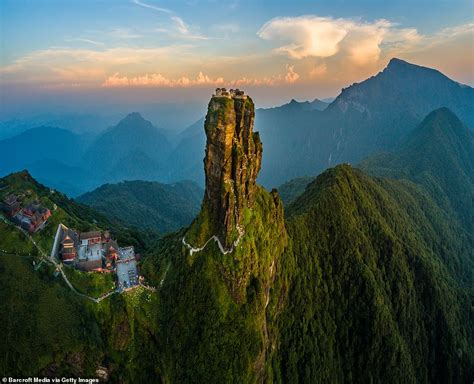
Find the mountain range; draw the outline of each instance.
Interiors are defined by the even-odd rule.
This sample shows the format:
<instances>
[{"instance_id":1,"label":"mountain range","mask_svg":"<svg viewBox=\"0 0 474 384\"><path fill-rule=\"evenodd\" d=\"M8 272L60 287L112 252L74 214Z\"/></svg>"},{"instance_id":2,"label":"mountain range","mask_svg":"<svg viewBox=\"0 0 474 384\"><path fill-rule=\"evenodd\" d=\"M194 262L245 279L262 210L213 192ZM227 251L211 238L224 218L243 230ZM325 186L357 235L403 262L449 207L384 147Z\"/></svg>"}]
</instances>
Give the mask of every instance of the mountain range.
<instances>
[{"instance_id":1,"label":"mountain range","mask_svg":"<svg viewBox=\"0 0 474 384\"><path fill-rule=\"evenodd\" d=\"M170 151L170 146L164 130L156 127L137 113L131 113L114 126L98 134L89 133L78 134L57 127L38 127L27 130L16 136L0 141L0 151L2 158L0 166L0 174L6 174L26 168L39 180L73 197L97 187L104 183L138 179L155 180L162 178L166 160Z\"/></svg>"},{"instance_id":2,"label":"mountain range","mask_svg":"<svg viewBox=\"0 0 474 384\"><path fill-rule=\"evenodd\" d=\"M374 155L364 160L360 165L362 169L374 175L411 180L424 188L445 211L454 213L456 218L472 233L474 229L474 203L472 199L474 195L474 133L465 126L452 111L446 108L440 108L430 113L416 129L412 131L396 151L386 154Z\"/></svg>"},{"instance_id":3,"label":"mountain range","mask_svg":"<svg viewBox=\"0 0 474 384\"><path fill-rule=\"evenodd\" d=\"M152 292L141 287L98 303L86 302L58 279L47 265L35 270L28 255L2 254L0 269L0 313L4 322L3 342L0 346L0 371L13 374L55 376L59 375L94 376L98 368L106 371L112 382L327 382L446 383L469 382L474 375L473 323L474 243L469 205L462 209L461 202L468 204L474 200L472 130L449 108L439 108L428 112L391 153L364 160L360 170L346 163L327 170L311 181L300 196L293 196L285 210L277 190L268 192L256 182L266 151L265 141L253 130L256 113L252 99L248 97L212 97L204 124L205 140L205 192L199 213L190 226L156 240L139 230L123 228L120 222L108 222L103 215L37 183L28 173L17 173L0 180L1 187L33 194L54 211L46 230L33 235L37 245L51 244L51 232L60 220L84 230L110 227L120 239L137 247L142 254L141 273L156 290ZM35 245L14 227L0 221L0 249L17 254L25 247L39 261ZM143 203L145 186L142 182L103 187L94 193L96 205L103 195L112 198L125 186L129 191L124 199ZM98 285L93 274L85 274L84 279Z\"/></svg>"},{"instance_id":4,"label":"mountain range","mask_svg":"<svg viewBox=\"0 0 474 384\"><path fill-rule=\"evenodd\" d=\"M102 180L101 174L107 174L111 181L118 181L126 179L139 179L144 177L153 178L159 177L164 161L168 154L170 146L162 129L156 127L137 113L131 113L116 125L102 133L88 149L85 155L86 167L95 173Z\"/></svg>"},{"instance_id":5,"label":"mountain range","mask_svg":"<svg viewBox=\"0 0 474 384\"><path fill-rule=\"evenodd\" d=\"M316 175L327 167L346 162L354 163L375 152L390 150L397 146L412 129L432 110L442 107L449 107L470 129L474 129L474 89L451 80L436 70L418 66L393 58L386 68L376 76L342 90L341 94L323 111L313 111L288 114L281 111L267 111L257 115L256 126L267 145L267 152L262 165L260 180L264 186L276 186L290 179L304 175Z\"/></svg>"},{"instance_id":6,"label":"mountain range","mask_svg":"<svg viewBox=\"0 0 474 384\"><path fill-rule=\"evenodd\" d=\"M95 209L111 219L115 219L124 226L133 226L137 228L150 229L163 233L172 232L190 224L199 212L203 191L195 182L183 181L172 184L163 184L158 182L136 181L126 181L116 184L105 184L94 190L77 197L76 201L87 205Z\"/></svg>"},{"instance_id":7,"label":"mountain range","mask_svg":"<svg viewBox=\"0 0 474 384\"><path fill-rule=\"evenodd\" d=\"M471 229L474 222L472 201L470 197L474 192L474 183L472 178L474 174L474 133L462 123L454 113L447 108L443 107L432 112L412 131L408 134L400 144L390 152L382 152L365 158L358 166L369 174L413 181L423 186L437 202L441 206L445 207L447 211L456 212L456 217ZM286 205L290 204L303 192L314 177L301 177L289 181L283 184L278 188ZM455 192L451 190L450 185L457 185Z\"/></svg>"},{"instance_id":8,"label":"mountain range","mask_svg":"<svg viewBox=\"0 0 474 384\"><path fill-rule=\"evenodd\" d=\"M259 181L269 189L292 179L306 175L315 176L328 167L345 162L356 163L371 154L395 149L429 112L440 107L446 107L453 111L470 130L474 129L474 89L450 79L437 70L416 65L394 58L382 72L364 81L343 89L340 95L330 103L321 102L317 99L312 102L298 102L294 100L287 104L278 107L256 110L255 126L266 145ZM179 178L192 179L200 184L204 178L201 165L203 154L205 138L201 129L202 121L198 121L183 132L184 134L171 156L170 175L175 175Z\"/></svg>"},{"instance_id":9,"label":"mountain range","mask_svg":"<svg viewBox=\"0 0 474 384\"><path fill-rule=\"evenodd\" d=\"M173 382L256 382L464 382L471 376L474 368L472 309L469 303L472 299L474 238L463 217L456 218L456 209L439 203L435 192L417 177L433 179L447 197L456 191L472 202L474 193L463 185L473 174L471 164L473 151L468 141L464 147L468 153L459 152L459 145L473 135L448 109L442 108L429 114L407 140L407 148L430 148L439 143L438 151L424 151L425 161L421 163L409 152L400 151L399 162L417 171L408 178L372 177L347 164L328 169L307 186L305 192L287 206L285 218L278 193L252 188L254 172L228 174L246 153L239 149L239 136L224 146L223 153L233 154L222 159L216 152L215 138L230 128L233 115L225 104L218 108L211 100L206 126L206 193L200 214L188 230L165 239L154 265L164 273L161 327L164 331L163 375ZM430 166L434 162L451 163L455 158L460 177L452 178L445 168ZM209 180L208 163L224 172L221 178ZM242 197L241 184L249 195L243 205L232 198L235 190ZM253 170L252 160L259 164L258 151L245 162ZM247 115L236 102L236 127L240 116ZM243 138L252 136L245 131L252 124L247 122L241 130ZM243 148L258 148L257 144L244 141ZM202 248L213 234L215 241ZM446 134L451 140L439 141Z\"/></svg>"},{"instance_id":10,"label":"mountain range","mask_svg":"<svg viewBox=\"0 0 474 384\"><path fill-rule=\"evenodd\" d=\"M419 66L397 59L392 59L384 70L375 76L344 89L337 98L330 103L316 99L311 102L298 102L294 100L283 106L256 110L256 128L266 145L259 182L270 188L304 175L315 176L328 167L345 162L356 163L372 153L394 150L430 111L447 106L470 129L474 129L474 91L471 87L457 83L436 70ZM107 183L138 179L168 183L184 180L192 180L202 186L204 182L202 160L204 156L205 136L201 128L203 120L199 120L182 132L172 137L165 128L157 127L137 113L131 113L117 124L97 134L76 129L80 134L52 127L33 128L0 142L0 175L28 168L41 181L64 192L73 197Z\"/></svg>"}]
</instances>

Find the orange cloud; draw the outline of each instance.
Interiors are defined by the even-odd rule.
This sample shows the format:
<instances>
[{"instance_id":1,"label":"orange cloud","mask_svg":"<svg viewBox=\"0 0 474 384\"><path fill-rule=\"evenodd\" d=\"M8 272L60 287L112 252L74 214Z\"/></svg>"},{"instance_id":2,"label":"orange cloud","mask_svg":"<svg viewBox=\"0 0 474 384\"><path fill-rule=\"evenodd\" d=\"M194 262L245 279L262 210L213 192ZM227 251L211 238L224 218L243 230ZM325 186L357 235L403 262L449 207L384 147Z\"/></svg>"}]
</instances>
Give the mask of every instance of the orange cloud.
<instances>
[{"instance_id":1,"label":"orange cloud","mask_svg":"<svg viewBox=\"0 0 474 384\"><path fill-rule=\"evenodd\" d=\"M327 72L327 67L326 63L321 63L323 64L317 65L311 69L309 73L310 77L318 77L326 74Z\"/></svg>"},{"instance_id":2,"label":"orange cloud","mask_svg":"<svg viewBox=\"0 0 474 384\"><path fill-rule=\"evenodd\" d=\"M300 78L299 74L295 72L293 65L286 65L287 72L284 76L280 74L268 77L258 78L250 78L244 77L232 80L226 80L222 77L212 78L200 72L196 78L192 79L188 77L184 76L174 79L166 77L159 73L155 74L146 74L142 76L129 77L127 76L120 76L119 72L108 77L102 84L103 87L159 87L168 88L183 87L206 86L220 86L224 85L233 86L269 86L287 83L291 84L295 82Z\"/></svg>"},{"instance_id":3,"label":"orange cloud","mask_svg":"<svg viewBox=\"0 0 474 384\"><path fill-rule=\"evenodd\" d=\"M107 87L116 87L135 86L140 87L144 86L165 87L185 87L207 85L217 86L224 84L224 79L221 77L213 79L199 71L198 75L194 80L184 76L177 79L171 79L166 77L161 74L146 74L142 76L131 77L121 76L117 73L109 77L103 82L102 86Z\"/></svg>"},{"instance_id":4,"label":"orange cloud","mask_svg":"<svg viewBox=\"0 0 474 384\"><path fill-rule=\"evenodd\" d=\"M312 16L303 16L299 17L286 17L273 19L266 23L257 33L259 37L268 40L276 40L290 43L276 49L276 52L285 53L292 58L299 59L312 56L319 57L328 57L338 53L338 43L346 36L347 31L343 23L327 18Z\"/></svg>"},{"instance_id":5,"label":"orange cloud","mask_svg":"<svg viewBox=\"0 0 474 384\"><path fill-rule=\"evenodd\" d=\"M327 58L339 54L351 60L356 64L363 65L368 62L378 60L381 50L381 44L398 44L404 41L413 41L421 38L415 29L403 29L388 21L383 19L372 22L364 22L350 19L325 17L320 17L312 15L293 17L275 18L264 24L257 34L263 39L285 44L273 49L277 53L283 53L294 59L302 59L312 57Z\"/></svg>"},{"instance_id":6,"label":"orange cloud","mask_svg":"<svg viewBox=\"0 0 474 384\"><path fill-rule=\"evenodd\" d=\"M285 79L286 83L292 83L296 82L299 78L300 77L299 74L294 71L294 66L292 65L287 65L287 72L285 76Z\"/></svg>"}]
</instances>

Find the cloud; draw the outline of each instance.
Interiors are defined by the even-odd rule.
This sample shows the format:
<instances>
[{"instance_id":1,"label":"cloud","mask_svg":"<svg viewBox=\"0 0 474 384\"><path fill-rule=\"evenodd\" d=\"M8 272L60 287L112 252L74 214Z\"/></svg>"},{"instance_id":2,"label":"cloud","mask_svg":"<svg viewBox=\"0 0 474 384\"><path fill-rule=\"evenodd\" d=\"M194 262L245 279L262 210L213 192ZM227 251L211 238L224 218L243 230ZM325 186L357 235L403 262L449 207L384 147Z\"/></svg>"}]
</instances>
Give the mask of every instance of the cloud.
<instances>
[{"instance_id":1,"label":"cloud","mask_svg":"<svg viewBox=\"0 0 474 384\"><path fill-rule=\"evenodd\" d=\"M389 44L400 44L408 41L412 42L421 38L415 29L400 29L395 24L383 19L369 23L358 20L340 18L336 19L329 17L321 17L313 15L305 15L307 16L275 18L264 24L257 34L261 39L285 43L274 49L275 53L283 53L294 59L301 59L311 57L327 58L340 54L346 57L356 64L362 65L378 59L380 55L382 43Z\"/></svg>"},{"instance_id":2,"label":"cloud","mask_svg":"<svg viewBox=\"0 0 474 384\"><path fill-rule=\"evenodd\" d=\"M189 30L187 26L181 18L176 16L172 16L171 18L175 23L178 31L182 34L189 34Z\"/></svg>"},{"instance_id":3,"label":"cloud","mask_svg":"<svg viewBox=\"0 0 474 384\"><path fill-rule=\"evenodd\" d=\"M474 36L474 23L469 23L451 27L445 28L429 36L423 36L422 43L415 48L421 48L424 50L430 49L434 47L448 43L452 43L455 39L461 39L467 37L471 39L471 44L469 48L472 49L472 47ZM418 46L422 44L422 48Z\"/></svg>"},{"instance_id":4,"label":"cloud","mask_svg":"<svg viewBox=\"0 0 474 384\"><path fill-rule=\"evenodd\" d=\"M211 86L226 86L231 87L254 86L271 86L294 83L300 78L299 74L295 72L293 65L287 65L285 75L280 74L258 78L243 77L236 79L232 79L226 80L222 77L213 78L200 71L197 77L192 79L186 76L182 76L178 78L169 78L160 73L155 73L131 77L125 75L121 76L118 72L107 78L102 84L103 87L154 87L171 88L188 87Z\"/></svg>"},{"instance_id":5,"label":"cloud","mask_svg":"<svg viewBox=\"0 0 474 384\"><path fill-rule=\"evenodd\" d=\"M184 76L177 79L171 79L166 77L159 73L155 74L145 74L147 75L133 77L121 76L117 73L107 78L102 85L105 87L126 87L130 86L141 87L151 86L158 87L181 87L204 86L216 86L224 84L224 79L221 77L213 79L199 71L198 75L194 80Z\"/></svg>"},{"instance_id":6,"label":"cloud","mask_svg":"<svg viewBox=\"0 0 474 384\"><path fill-rule=\"evenodd\" d=\"M468 24L463 24L452 27L448 27L443 29L436 34L439 36L450 37L458 35L460 35L468 33L473 33L474 31L474 23L466 23Z\"/></svg>"},{"instance_id":7,"label":"cloud","mask_svg":"<svg viewBox=\"0 0 474 384\"><path fill-rule=\"evenodd\" d=\"M328 70L326 63L322 63L322 64L317 65L312 68L309 73L310 77L314 78L322 76L326 74Z\"/></svg>"},{"instance_id":8,"label":"cloud","mask_svg":"<svg viewBox=\"0 0 474 384\"><path fill-rule=\"evenodd\" d=\"M285 76L285 82L290 84L296 82L299 78L300 76L294 70L294 66L292 65L287 65L287 72Z\"/></svg>"},{"instance_id":9,"label":"cloud","mask_svg":"<svg viewBox=\"0 0 474 384\"><path fill-rule=\"evenodd\" d=\"M154 10L160 12L170 14L172 13L172 11L168 9L148 4L138 0L132 0L133 3L146 8Z\"/></svg>"},{"instance_id":10,"label":"cloud","mask_svg":"<svg viewBox=\"0 0 474 384\"><path fill-rule=\"evenodd\" d=\"M0 68L1 83L31 83L44 84L68 82L72 80L86 84L96 84L100 85L107 74L114 73L125 68L129 71L146 71L156 66L160 62L162 66L171 68L176 57L181 57L183 61L188 61L187 53L191 47L187 45L153 48L139 48L121 47L98 50L86 49L61 48L36 51L17 59L10 64Z\"/></svg>"},{"instance_id":11,"label":"cloud","mask_svg":"<svg viewBox=\"0 0 474 384\"><path fill-rule=\"evenodd\" d=\"M346 36L347 32L342 24L329 18L325 18L312 16L276 18L266 23L257 33L259 37L268 40L276 40L290 43L276 49L277 52L282 52L287 53L291 58L299 59L310 56L321 57L326 57L334 55L338 50L338 43Z\"/></svg>"},{"instance_id":12,"label":"cloud","mask_svg":"<svg viewBox=\"0 0 474 384\"><path fill-rule=\"evenodd\" d=\"M200 34L192 33L188 26L181 17L180 17L173 11L169 9L156 6L145 3L139 0L132 0L133 3L143 7L167 14L174 25L174 29L179 33L176 35L174 35L166 28L159 27L154 30L156 32L163 33L167 33L171 36L176 37L180 37L188 39L201 40L206 40L210 38Z\"/></svg>"},{"instance_id":13,"label":"cloud","mask_svg":"<svg viewBox=\"0 0 474 384\"><path fill-rule=\"evenodd\" d=\"M415 29L399 27L385 20L369 23L346 21L358 27L346 28L347 34L334 46L337 52L331 56L322 57L314 56L316 52L327 54L327 50L323 52L320 45L315 51L302 37L300 42L293 39L293 44L298 45L293 56L289 52L275 56L267 49L254 49L251 54L236 53L228 56L223 52L232 41L216 40L216 44L200 44L194 40L169 39L182 44L154 47L139 47L127 46L109 47L109 39L105 47L93 38L94 34L107 35L107 31L88 31L86 36L92 39L71 39L85 44L73 44L69 47L52 47L31 52L0 66L0 81L2 85L27 84L34 86L53 86L57 84L80 84L84 86L120 86L180 87L215 86L241 87L245 86L266 87L296 84L300 87L312 87L316 84L337 89L372 75L383 68L391 57L398 57L418 64L437 68L459 81L473 84L472 72L473 62L472 55L457 53L472 50L474 23L443 29L429 35L420 35ZM183 22L179 36L192 30ZM289 39L283 45L279 39L276 47L292 44ZM166 19L175 24L179 21L171 21L171 16Z\"/></svg>"},{"instance_id":14,"label":"cloud","mask_svg":"<svg viewBox=\"0 0 474 384\"><path fill-rule=\"evenodd\" d=\"M172 16L171 19L174 22L176 29L182 37L189 38L187 39L205 40L210 39L206 36L191 33L190 29L189 28L183 20L183 19L177 16Z\"/></svg>"},{"instance_id":15,"label":"cloud","mask_svg":"<svg viewBox=\"0 0 474 384\"><path fill-rule=\"evenodd\" d=\"M99 46L101 46L106 45L102 42L101 42L89 39L83 38L74 38L72 39L67 39L64 41L71 42L83 42L94 45Z\"/></svg>"},{"instance_id":16,"label":"cloud","mask_svg":"<svg viewBox=\"0 0 474 384\"><path fill-rule=\"evenodd\" d=\"M380 46L388 29L391 24L384 20L380 20L372 24L348 24L347 27L348 32L347 35L340 45L341 51L345 53L345 56L358 65L363 65L367 63L378 61L381 51Z\"/></svg>"}]
</instances>

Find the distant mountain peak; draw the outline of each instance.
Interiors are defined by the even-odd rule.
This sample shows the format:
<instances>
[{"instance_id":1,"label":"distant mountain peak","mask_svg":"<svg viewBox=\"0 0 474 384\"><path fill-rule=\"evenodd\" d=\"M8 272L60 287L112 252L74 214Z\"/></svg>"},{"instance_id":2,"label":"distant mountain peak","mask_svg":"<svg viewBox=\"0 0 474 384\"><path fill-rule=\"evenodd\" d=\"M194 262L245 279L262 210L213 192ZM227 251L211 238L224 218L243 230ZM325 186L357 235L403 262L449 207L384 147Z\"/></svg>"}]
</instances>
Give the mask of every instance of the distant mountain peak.
<instances>
[{"instance_id":1,"label":"distant mountain peak","mask_svg":"<svg viewBox=\"0 0 474 384\"><path fill-rule=\"evenodd\" d=\"M401 65L414 65L404 60L397 58L393 57L395 58L390 59L389 63L388 63L387 67L391 67Z\"/></svg>"},{"instance_id":2,"label":"distant mountain peak","mask_svg":"<svg viewBox=\"0 0 474 384\"><path fill-rule=\"evenodd\" d=\"M444 116L448 117L451 119L456 119L454 120L460 124L461 124L461 122L458 117L452 110L447 107L444 106L434 110L428 114L424 120L434 119L438 119Z\"/></svg>"},{"instance_id":3,"label":"distant mountain peak","mask_svg":"<svg viewBox=\"0 0 474 384\"><path fill-rule=\"evenodd\" d=\"M414 74L416 75L424 73L425 74L436 74L443 77L447 79L447 77L439 71L433 68L423 66L411 63L401 59L397 58L392 58L389 62L387 66L381 73L388 74Z\"/></svg>"},{"instance_id":4,"label":"distant mountain peak","mask_svg":"<svg viewBox=\"0 0 474 384\"><path fill-rule=\"evenodd\" d=\"M148 120L144 119L142 115L138 112L131 112L133 113L129 113L125 118L120 121L122 122L148 122Z\"/></svg>"},{"instance_id":5,"label":"distant mountain peak","mask_svg":"<svg viewBox=\"0 0 474 384\"><path fill-rule=\"evenodd\" d=\"M311 101L297 101L296 99L292 98L288 103L276 108L289 108L306 111L310 111L317 110L321 111L325 109L328 105L329 103L322 101L317 98L316 98Z\"/></svg>"},{"instance_id":6,"label":"distant mountain peak","mask_svg":"<svg viewBox=\"0 0 474 384\"><path fill-rule=\"evenodd\" d=\"M113 129L127 129L125 130L134 129L148 129L153 128L153 131L156 127L150 121L146 119L138 112L132 112L122 119L118 123Z\"/></svg>"},{"instance_id":7,"label":"distant mountain peak","mask_svg":"<svg viewBox=\"0 0 474 384\"><path fill-rule=\"evenodd\" d=\"M468 117L467 123L471 126L470 98L472 98L472 88L468 86L463 86L435 69L410 63L398 58L392 58L383 71L359 83L355 83L348 87L344 88L331 106L330 110L338 110L345 114L349 110L365 113L370 118L385 109L389 105L392 110L396 108L414 110L414 105L409 103L416 102L421 108L419 112L413 114L414 119L419 120L432 110L440 107L444 104L449 106L456 113ZM441 102L439 93L442 89L444 101ZM464 95L459 93L460 88L464 89ZM423 96L414 97L423 94Z\"/></svg>"},{"instance_id":8,"label":"distant mountain peak","mask_svg":"<svg viewBox=\"0 0 474 384\"><path fill-rule=\"evenodd\" d=\"M437 139L439 140L441 145L447 145L447 135L451 135L451 137L456 137L461 142L469 137L470 133L455 113L450 109L446 107L441 107L431 112L424 118L419 127L418 127L411 133L411 137L421 134L422 132L426 133L422 140L418 139L420 145L426 145L426 141L433 141ZM441 138L437 137L442 134Z\"/></svg>"}]
</instances>

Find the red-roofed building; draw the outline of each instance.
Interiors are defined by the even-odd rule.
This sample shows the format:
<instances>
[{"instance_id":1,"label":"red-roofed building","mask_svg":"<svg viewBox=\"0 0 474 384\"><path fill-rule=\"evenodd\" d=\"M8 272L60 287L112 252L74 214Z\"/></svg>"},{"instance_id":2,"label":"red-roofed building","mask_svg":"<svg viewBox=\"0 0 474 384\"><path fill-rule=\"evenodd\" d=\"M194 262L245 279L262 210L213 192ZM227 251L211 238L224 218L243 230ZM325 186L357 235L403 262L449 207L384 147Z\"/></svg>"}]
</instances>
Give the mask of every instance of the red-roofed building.
<instances>
[{"instance_id":1,"label":"red-roofed building","mask_svg":"<svg viewBox=\"0 0 474 384\"><path fill-rule=\"evenodd\" d=\"M11 195L6 196L2 205L1 205L3 210L10 218L15 216L19 211L21 207L17 196L13 194L9 194Z\"/></svg>"},{"instance_id":2,"label":"red-roofed building","mask_svg":"<svg viewBox=\"0 0 474 384\"><path fill-rule=\"evenodd\" d=\"M68 229L63 232L63 238L61 242L61 248L60 252L63 262L72 262L76 259L77 255L76 247L77 235L74 231Z\"/></svg>"},{"instance_id":3,"label":"red-roofed building","mask_svg":"<svg viewBox=\"0 0 474 384\"><path fill-rule=\"evenodd\" d=\"M86 232L80 233L79 238L84 245L84 241L85 242L89 245L97 244L102 242L102 235L100 231L92 231L90 232Z\"/></svg>"}]
</instances>

